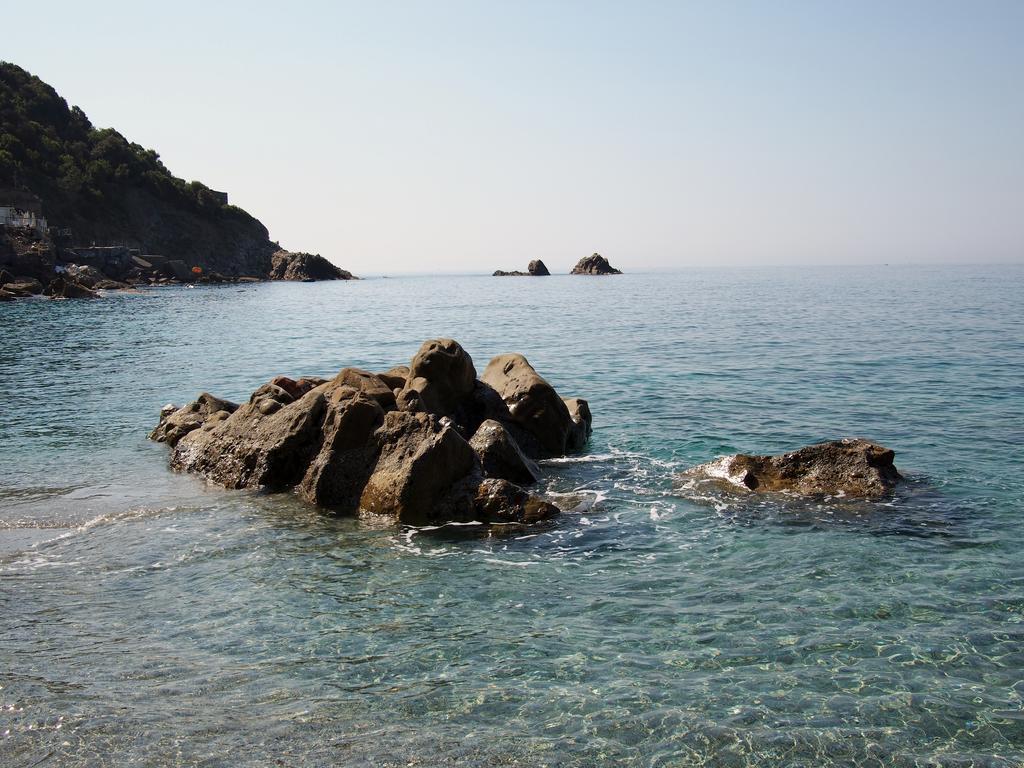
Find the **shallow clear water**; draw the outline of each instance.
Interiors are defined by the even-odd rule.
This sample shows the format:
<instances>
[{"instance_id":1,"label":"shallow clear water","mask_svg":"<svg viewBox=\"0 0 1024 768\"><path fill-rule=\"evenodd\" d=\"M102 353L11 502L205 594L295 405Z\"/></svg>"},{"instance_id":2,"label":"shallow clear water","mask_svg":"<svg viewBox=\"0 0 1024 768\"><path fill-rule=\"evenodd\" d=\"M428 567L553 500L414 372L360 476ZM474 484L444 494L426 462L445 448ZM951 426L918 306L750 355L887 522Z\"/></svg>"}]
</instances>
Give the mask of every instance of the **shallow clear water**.
<instances>
[{"instance_id":1,"label":"shallow clear water","mask_svg":"<svg viewBox=\"0 0 1024 768\"><path fill-rule=\"evenodd\" d=\"M0 765L226 765L1018 766L1024 759L1024 274L1022 268L879 268L703 271L608 278L400 278L341 283L164 289L90 302L23 301L0 306ZM382 370L410 358L424 338L459 338L482 368L493 354L520 350L564 394L588 397L595 416L595 434L585 455L549 464L543 488L571 510L551 528L509 538L382 528L320 515L288 496L225 491L166 470L166 448L144 440L162 403L187 401L203 390L238 400L275 374L329 374L347 364ZM674 484L676 470L733 450L775 452L846 434L868 437L894 448L908 484L882 503L737 501Z\"/></svg>"}]
</instances>

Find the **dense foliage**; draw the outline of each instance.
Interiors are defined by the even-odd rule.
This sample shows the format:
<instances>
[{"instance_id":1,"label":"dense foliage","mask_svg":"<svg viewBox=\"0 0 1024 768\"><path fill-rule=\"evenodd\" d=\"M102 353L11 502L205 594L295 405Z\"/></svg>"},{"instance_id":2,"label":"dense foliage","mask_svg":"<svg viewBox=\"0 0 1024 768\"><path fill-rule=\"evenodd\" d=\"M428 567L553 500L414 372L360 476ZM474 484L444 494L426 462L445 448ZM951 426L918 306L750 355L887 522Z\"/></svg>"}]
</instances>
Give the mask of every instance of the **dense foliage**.
<instances>
[{"instance_id":1,"label":"dense foliage","mask_svg":"<svg viewBox=\"0 0 1024 768\"><path fill-rule=\"evenodd\" d=\"M118 206L120 197L130 188L141 188L166 202L204 215L249 217L239 209L224 205L209 188L198 182L189 183L170 174L155 151L130 142L115 129L96 129L78 106L70 107L52 87L14 64L0 62L0 187L29 190L43 199L45 213L53 223L69 223L83 215Z\"/></svg>"}]
</instances>

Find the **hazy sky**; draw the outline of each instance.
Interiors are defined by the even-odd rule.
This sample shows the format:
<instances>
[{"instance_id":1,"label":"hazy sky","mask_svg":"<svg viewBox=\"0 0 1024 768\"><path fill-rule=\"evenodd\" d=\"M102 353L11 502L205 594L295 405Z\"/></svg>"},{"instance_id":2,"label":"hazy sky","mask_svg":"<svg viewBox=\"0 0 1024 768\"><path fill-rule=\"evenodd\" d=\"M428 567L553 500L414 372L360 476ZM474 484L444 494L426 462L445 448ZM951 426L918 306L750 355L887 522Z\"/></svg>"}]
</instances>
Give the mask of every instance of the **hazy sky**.
<instances>
[{"instance_id":1,"label":"hazy sky","mask_svg":"<svg viewBox=\"0 0 1024 768\"><path fill-rule=\"evenodd\" d=\"M222 190L268 226L272 237L290 249L319 252L341 265L363 274L524 268L529 259L542 257L553 271L565 271L579 258L597 250L627 270L722 264L1023 261L1024 242L1024 1L840 2L443 2L32 2L6 3L0 21L0 55L42 77L101 127L113 126L135 142L156 149L172 172Z\"/></svg>"}]
</instances>

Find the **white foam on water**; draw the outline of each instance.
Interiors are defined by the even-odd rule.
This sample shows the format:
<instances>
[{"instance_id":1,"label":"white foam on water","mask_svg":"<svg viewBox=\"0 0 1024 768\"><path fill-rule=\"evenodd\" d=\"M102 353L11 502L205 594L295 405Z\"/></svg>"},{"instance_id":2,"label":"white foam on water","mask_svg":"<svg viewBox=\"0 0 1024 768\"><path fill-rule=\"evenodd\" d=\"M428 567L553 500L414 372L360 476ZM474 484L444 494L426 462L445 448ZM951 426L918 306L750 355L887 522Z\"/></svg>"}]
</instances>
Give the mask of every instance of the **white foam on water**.
<instances>
[{"instance_id":1,"label":"white foam on water","mask_svg":"<svg viewBox=\"0 0 1024 768\"><path fill-rule=\"evenodd\" d=\"M484 562L498 565L514 567L528 567L540 564L535 561L510 561L497 558L484 558Z\"/></svg>"}]
</instances>

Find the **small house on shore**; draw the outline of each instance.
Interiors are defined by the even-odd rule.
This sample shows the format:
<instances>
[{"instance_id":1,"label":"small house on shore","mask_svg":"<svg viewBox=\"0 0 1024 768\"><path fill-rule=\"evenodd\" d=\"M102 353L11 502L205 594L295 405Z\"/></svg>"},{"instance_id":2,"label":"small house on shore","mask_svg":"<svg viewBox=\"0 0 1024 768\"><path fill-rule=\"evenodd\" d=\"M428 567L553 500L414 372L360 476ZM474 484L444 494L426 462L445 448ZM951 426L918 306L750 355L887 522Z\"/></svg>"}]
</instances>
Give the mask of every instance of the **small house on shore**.
<instances>
[{"instance_id":1,"label":"small house on shore","mask_svg":"<svg viewBox=\"0 0 1024 768\"><path fill-rule=\"evenodd\" d=\"M42 214L42 204L40 199L30 192L5 188L0 188L0 226L7 228L31 228L41 235L45 235L47 231L47 223Z\"/></svg>"}]
</instances>

